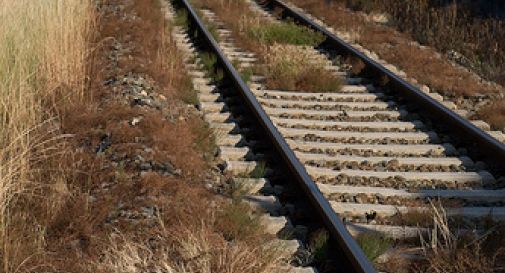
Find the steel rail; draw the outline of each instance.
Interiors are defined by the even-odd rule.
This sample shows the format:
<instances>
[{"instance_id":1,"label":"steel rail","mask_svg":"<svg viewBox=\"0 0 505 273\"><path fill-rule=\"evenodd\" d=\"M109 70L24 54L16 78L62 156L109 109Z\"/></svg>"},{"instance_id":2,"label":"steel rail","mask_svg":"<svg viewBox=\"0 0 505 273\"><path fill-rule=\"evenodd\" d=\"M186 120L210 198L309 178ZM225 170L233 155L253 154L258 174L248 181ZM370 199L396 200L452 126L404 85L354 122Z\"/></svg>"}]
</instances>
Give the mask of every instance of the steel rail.
<instances>
[{"instance_id":1,"label":"steel rail","mask_svg":"<svg viewBox=\"0 0 505 273\"><path fill-rule=\"evenodd\" d=\"M367 71L371 74L383 79L387 76L388 82L388 87L398 95L406 99L408 103L417 107L420 109L420 114L431 118L439 123L443 122L444 129L473 149L478 157L495 167L499 171L504 171L505 153L505 145L487 133L445 106L395 74L383 66L359 51L326 29L313 21L303 14L287 5L283 2L279 0L266 0L259 4L268 5L272 8L278 8L282 9L282 15L293 19L298 23L323 34L326 38L325 43L340 52L359 59L365 64Z\"/></svg>"},{"instance_id":2,"label":"steel rail","mask_svg":"<svg viewBox=\"0 0 505 273\"><path fill-rule=\"evenodd\" d=\"M359 246L347 230L344 224L335 213L329 203L320 191L303 166L280 133L270 119L254 95L235 69L231 63L223 53L218 44L204 25L202 21L187 0L173 0L181 3L183 8L187 10L188 14L188 18L195 30L202 34L203 41L217 57L217 61L223 69L225 76L229 79L241 98L244 100L245 104L254 115L268 139L273 145L275 151L284 162L293 177L309 199L313 209L318 213L328 232L331 240L345 258L343 268L351 269L353 273L375 273L376 271Z\"/></svg>"}]
</instances>

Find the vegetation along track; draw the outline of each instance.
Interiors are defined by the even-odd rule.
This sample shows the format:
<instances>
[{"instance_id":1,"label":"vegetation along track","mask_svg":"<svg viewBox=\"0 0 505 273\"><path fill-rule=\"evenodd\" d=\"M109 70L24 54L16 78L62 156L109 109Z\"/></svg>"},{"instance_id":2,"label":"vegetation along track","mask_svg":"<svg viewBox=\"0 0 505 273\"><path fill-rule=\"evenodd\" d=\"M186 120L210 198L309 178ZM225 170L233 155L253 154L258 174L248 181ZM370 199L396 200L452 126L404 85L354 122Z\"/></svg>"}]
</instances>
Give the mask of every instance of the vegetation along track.
<instances>
[{"instance_id":1,"label":"vegetation along track","mask_svg":"<svg viewBox=\"0 0 505 273\"><path fill-rule=\"evenodd\" d=\"M450 227L463 224L477 230L484 229L490 217L500 221L505 215L501 159L505 158L505 146L488 134L351 47L301 14L276 0L268 1L261 6L248 2L255 13L265 21L278 20L268 12L290 19L324 34L323 42L314 47L301 47L309 62L325 63L324 70L342 78L343 85L332 92L306 92L302 90L268 90L267 75L246 75L261 69L247 69L268 58L236 47L232 33L213 11L206 9L194 10L186 0L173 0L184 28L177 29L175 34L180 44L187 52L187 66L194 77L193 82L199 93L198 104L217 135L224 170L237 176L250 174L240 182L249 189L243 199L263 207L271 214L267 224L274 232L292 240L287 240L290 251L299 258L297 264L315 266L311 268L296 269L309 271L376 272L367 258L377 258L360 249L347 230L354 235L372 233L402 241L396 248L408 247L407 240L429 232L432 227L431 207L447 213ZM305 246L310 253L310 239L305 234L316 234L322 228L328 231L330 242L324 262L313 258L307 263L299 250ZM250 195L260 188L272 196ZM440 210L433 200L442 205Z\"/></svg>"}]
</instances>

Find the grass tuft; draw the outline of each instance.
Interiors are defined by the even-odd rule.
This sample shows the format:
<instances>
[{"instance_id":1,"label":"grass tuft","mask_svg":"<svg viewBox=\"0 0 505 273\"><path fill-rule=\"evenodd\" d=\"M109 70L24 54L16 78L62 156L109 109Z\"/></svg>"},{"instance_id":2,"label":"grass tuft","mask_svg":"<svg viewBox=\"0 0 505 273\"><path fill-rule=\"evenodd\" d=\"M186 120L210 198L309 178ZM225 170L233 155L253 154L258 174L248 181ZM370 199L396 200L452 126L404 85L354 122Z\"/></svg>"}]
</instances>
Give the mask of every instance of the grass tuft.
<instances>
[{"instance_id":1,"label":"grass tuft","mask_svg":"<svg viewBox=\"0 0 505 273\"><path fill-rule=\"evenodd\" d=\"M505 100L497 100L491 104L482 108L478 112L477 117L482 118L490 124L493 129L498 130L505 130Z\"/></svg>"},{"instance_id":2,"label":"grass tuft","mask_svg":"<svg viewBox=\"0 0 505 273\"><path fill-rule=\"evenodd\" d=\"M186 10L180 9L178 11L177 9L176 15L174 21L174 25L181 27L185 29L188 27L189 23L188 14Z\"/></svg>"},{"instance_id":3,"label":"grass tuft","mask_svg":"<svg viewBox=\"0 0 505 273\"><path fill-rule=\"evenodd\" d=\"M188 104L195 105L197 105L199 101L198 100L198 92L193 88L193 84L190 76L186 75L185 75L184 79L181 81L181 85L179 94L179 98L184 102Z\"/></svg>"},{"instance_id":4,"label":"grass tuft","mask_svg":"<svg viewBox=\"0 0 505 273\"><path fill-rule=\"evenodd\" d=\"M309 242L309 248L313 261L317 263L321 263L325 261L328 255L329 244L328 246L329 235L327 231L325 230L318 230L311 235Z\"/></svg>"},{"instance_id":5,"label":"grass tuft","mask_svg":"<svg viewBox=\"0 0 505 273\"><path fill-rule=\"evenodd\" d=\"M260 161L254 169L249 173L249 177L252 178L262 178L266 175L266 171L267 169L266 164L264 161Z\"/></svg>"},{"instance_id":6,"label":"grass tuft","mask_svg":"<svg viewBox=\"0 0 505 273\"><path fill-rule=\"evenodd\" d=\"M446 273L467 272L474 272L489 273L496 272L495 269L498 255L503 255L505 251L502 245L489 252L483 251L482 246L483 242L496 240L503 241L502 236L496 238L488 237L494 233L489 231L483 235L479 235L459 232L453 232L450 227L446 211L441 205L437 204L431 203L434 227L427 238L421 236L421 240L424 253L427 259L427 263L421 268L422 272L433 273L437 273L442 272Z\"/></svg>"},{"instance_id":7,"label":"grass tuft","mask_svg":"<svg viewBox=\"0 0 505 273\"><path fill-rule=\"evenodd\" d=\"M239 70L239 72L240 76L245 83L249 83L254 73L253 69L248 67L249 68L243 68Z\"/></svg>"},{"instance_id":8,"label":"grass tuft","mask_svg":"<svg viewBox=\"0 0 505 273\"><path fill-rule=\"evenodd\" d=\"M114 234L110 237L108 247L104 250L101 258L93 264L94 272L131 273L145 272L188 273L234 272L249 273L288 272L286 258L278 248L256 242L256 246L239 242L231 244L215 233L214 228L211 224L202 223L194 226L178 226L170 229L162 227L159 235L150 242L139 242L122 234ZM162 246L153 249L150 243L156 243Z\"/></svg>"},{"instance_id":9,"label":"grass tuft","mask_svg":"<svg viewBox=\"0 0 505 273\"><path fill-rule=\"evenodd\" d=\"M217 231L222 234L225 239L229 241L236 241L234 240L244 241L251 240L261 235L261 227L258 216L251 214L249 207L247 204L237 201L225 206L218 215L216 220L217 222Z\"/></svg>"},{"instance_id":10,"label":"grass tuft","mask_svg":"<svg viewBox=\"0 0 505 273\"><path fill-rule=\"evenodd\" d=\"M220 36L218 32L218 27L213 23L207 20L204 20L204 23L207 29L210 33L216 42L219 42L221 40Z\"/></svg>"},{"instance_id":11,"label":"grass tuft","mask_svg":"<svg viewBox=\"0 0 505 273\"><path fill-rule=\"evenodd\" d=\"M343 84L343 80L339 77L332 75L331 72L326 70L324 63L312 60L306 50L302 47L287 45L280 45L276 44L268 48L265 57L266 61L265 70L265 74L267 77L267 88L272 89L292 91L323 92L338 92L341 88Z\"/></svg>"},{"instance_id":12,"label":"grass tuft","mask_svg":"<svg viewBox=\"0 0 505 273\"><path fill-rule=\"evenodd\" d=\"M374 262L380 255L384 254L387 250L391 248L392 244L392 240L381 235L373 233L361 233L356 239L356 240L369 260Z\"/></svg>"},{"instance_id":13,"label":"grass tuft","mask_svg":"<svg viewBox=\"0 0 505 273\"><path fill-rule=\"evenodd\" d=\"M217 57L214 53L202 52L204 53L199 53L199 58L206 72L207 76L209 76L213 81L217 82L221 81L224 77L224 73L222 69L216 67L217 61Z\"/></svg>"}]
</instances>

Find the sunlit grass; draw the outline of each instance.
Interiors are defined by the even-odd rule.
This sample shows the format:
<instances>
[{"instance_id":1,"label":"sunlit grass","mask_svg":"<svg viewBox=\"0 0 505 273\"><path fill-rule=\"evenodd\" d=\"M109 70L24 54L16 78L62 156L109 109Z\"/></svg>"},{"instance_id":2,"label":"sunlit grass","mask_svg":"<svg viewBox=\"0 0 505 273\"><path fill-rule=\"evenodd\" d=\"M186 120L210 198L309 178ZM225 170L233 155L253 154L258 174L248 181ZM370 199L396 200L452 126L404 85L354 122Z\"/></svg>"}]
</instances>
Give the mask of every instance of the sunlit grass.
<instances>
[{"instance_id":1,"label":"sunlit grass","mask_svg":"<svg viewBox=\"0 0 505 273\"><path fill-rule=\"evenodd\" d=\"M66 177L58 177L58 171L49 177L40 176L45 163L50 168L51 163L44 161L62 151L61 140L58 135L56 105L77 101L84 97L85 76L86 72L85 60L88 53L87 44L88 35L93 21L91 0L0 0L0 227L1 272L12 272L42 246L41 238L44 228L44 221L49 219L34 214L39 210L18 209L20 203L26 207L31 195L48 188L47 184L52 184L51 189L56 189L55 183L64 181ZM49 194L43 203L38 204L44 211L45 216L50 216L53 209L57 210L62 200Z\"/></svg>"}]
</instances>

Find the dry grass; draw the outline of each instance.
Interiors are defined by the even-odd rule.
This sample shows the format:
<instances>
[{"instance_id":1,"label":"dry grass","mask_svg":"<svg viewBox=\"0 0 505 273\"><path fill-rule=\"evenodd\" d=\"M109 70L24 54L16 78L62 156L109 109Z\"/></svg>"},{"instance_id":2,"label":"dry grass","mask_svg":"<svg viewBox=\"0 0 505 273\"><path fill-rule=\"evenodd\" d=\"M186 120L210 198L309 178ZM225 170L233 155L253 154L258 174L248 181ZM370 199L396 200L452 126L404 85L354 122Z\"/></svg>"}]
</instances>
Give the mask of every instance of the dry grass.
<instances>
[{"instance_id":1,"label":"dry grass","mask_svg":"<svg viewBox=\"0 0 505 273\"><path fill-rule=\"evenodd\" d=\"M500 101L496 101L490 105L485 107L481 109L480 110L477 116L482 119L488 121L493 127L494 128L500 130L504 130L505 128L505 101L501 100Z\"/></svg>"},{"instance_id":2,"label":"dry grass","mask_svg":"<svg viewBox=\"0 0 505 273\"><path fill-rule=\"evenodd\" d=\"M63 107L63 130L74 135L69 144L77 152L65 161L74 162L79 171L71 172L73 180L68 186L73 195L66 199L62 210L53 217L42 238L43 252L33 265L36 269L22 271L43 272L220 272L283 272L286 261L275 248L269 247L260 228L249 229L242 227L243 221L231 219L229 211L240 219L242 211L249 215L242 207L237 208L210 193L204 186L210 178L209 165L205 155L213 154L213 143L210 131L201 118L193 114L188 106L181 100L188 91L181 60L174 43L166 34L170 28L163 19L158 0L123 1L119 0L109 0L98 3L102 13L97 43L101 45L93 60L94 68L89 75L92 80L93 100L69 108ZM161 109L146 107L131 107L121 92L122 84L103 85L110 78L121 78L128 74L139 75L148 80L154 91L165 95L167 105ZM166 175L153 170L141 173L135 160L139 154L149 161L168 162L181 171L179 175ZM116 64L110 57L114 42L133 45L132 50L118 58ZM110 145L104 152L97 154L96 147L104 135L110 135ZM226 227L235 230L233 241L226 241L226 231L218 226L226 221L231 224ZM134 118L142 115L142 120L133 127L129 122ZM142 216L146 208L153 209L152 217ZM113 13L120 5L123 12Z\"/></svg>"},{"instance_id":3,"label":"dry grass","mask_svg":"<svg viewBox=\"0 0 505 273\"><path fill-rule=\"evenodd\" d=\"M199 0L192 0L191 2L194 7L209 9L213 11L219 18L232 32L231 34L238 46L246 50L254 52L258 52L259 42L249 38L249 29L253 26L266 22L255 17L254 13L249 8L249 4L243 0L207 0L203 1Z\"/></svg>"},{"instance_id":4,"label":"dry grass","mask_svg":"<svg viewBox=\"0 0 505 273\"><path fill-rule=\"evenodd\" d=\"M222 1L212 0L210 1L198 1L194 3L199 7L208 8L215 12L224 23L232 30L232 34L238 46L258 54L265 65L255 70L267 76L267 87L271 89L290 90L301 90L311 92L325 92L338 91L342 84L342 79L333 75L324 68L325 63L311 61L306 49L299 46L318 46L325 38L320 34L290 22L280 22L270 21L258 18L245 1Z\"/></svg>"},{"instance_id":5,"label":"dry grass","mask_svg":"<svg viewBox=\"0 0 505 273\"><path fill-rule=\"evenodd\" d=\"M410 226L431 226L433 219L431 211L428 210L424 211L415 209L411 209L404 213L399 213L393 217L397 221L399 225Z\"/></svg>"},{"instance_id":6,"label":"dry grass","mask_svg":"<svg viewBox=\"0 0 505 273\"><path fill-rule=\"evenodd\" d=\"M161 244L161 249L154 249L147 243L137 243L120 235L113 235L110 240L110 246L104 253L104 257L102 261L95 263L96 269L100 272L137 273L149 271L150 272L180 273L185 272L190 273L194 272L203 273L220 272L233 273L237 272L252 273L287 272L283 256L280 250L266 245L251 246L241 243L231 244L222 239L213 229L213 227L205 223L199 225L187 227L180 226L174 229L162 229L156 242Z\"/></svg>"},{"instance_id":7,"label":"dry grass","mask_svg":"<svg viewBox=\"0 0 505 273\"><path fill-rule=\"evenodd\" d=\"M434 227L428 238L421 237L424 252L427 259L427 264L419 265L419 272L437 273L468 272L490 273L494 272L498 256L503 253L503 246L490 252L483 251L482 246L485 241L493 237L488 237L492 232L481 235L471 234L452 231L449 225L448 218L445 209L438 205L432 204L433 218L433 223Z\"/></svg>"},{"instance_id":8,"label":"dry grass","mask_svg":"<svg viewBox=\"0 0 505 273\"><path fill-rule=\"evenodd\" d=\"M258 216L252 214L247 204L238 201L224 206L217 216L217 223L216 221L217 228L226 240L231 241L247 241L252 243L261 236L263 235L262 228Z\"/></svg>"},{"instance_id":9,"label":"dry grass","mask_svg":"<svg viewBox=\"0 0 505 273\"><path fill-rule=\"evenodd\" d=\"M356 42L377 53L380 57L404 70L408 75L416 79L420 82L426 84L440 92L447 94L466 95L472 95L476 93L496 92L497 88L481 83L470 75L472 74L455 68L445 59L436 57L436 52L430 49L423 50L410 43L412 39L409 35L396 31L392 28L384 26L377 25L372 22L367 21L365 17L345 9L345 5L339 1L326 2L319 0L310 0L306 1L296 0L291 1L298 6L305 9L315 15L322 18L336 29L345 32L351 33L351 36L356 37Z\"/></svg>"},{"instance_id":10,"label":"dry grass","mask_svg":"<svg viewBox=\"0 0 505 273\"><path fill-rule=\"evenodd\" d=\"M326 92L339 91L343 83L342 79L333 75L325 69L325 63L312 60L307 50L299 46L283 45L274 45L267 48L264 55L265 63L265 69L264 73L267 77L266 87L270 89L285 90L298 90L312 92Z\"/></svg>"},{"instance_id":11,"label":"dry grass","mask_svg":"<svg viewBox=\"0 0 505 273\"><path fill-rule=\"evenodd\" d=\"M371 7L360 7L366 10L372 9L382 11L393 12L395 17L401 21L395 26L405 32L398 31L393 27L375 24L361 14L348 10L345 2L359 2L355 1L290 0L291 2L320 18L337 30L347 34L351 39L378 54L380 58L398 67L420 83L427 85L435 91L450 96L458 98L465 96L503 92L503 88L499 86L491 86L476 79L474 74L454 67L446 57L437 57L438 53L431 48L421 49L412 43L418 35L413 38L411 34L422 32L430 37L427 44L444 47L450 46L470 57L475 64L476 70L492 79L502 82L503 72L495 62L503 63L503 56L500 47L496 48L497 43L503 39L496 40L503 35L495 36L490 33L502 32L503 24L479 22L478 20L469 27L459 19L455 21L456 27L447 31L448 22L450 16L457 17L463 14L447 13L448 18L443 14L446 10L429 12L425 12L419 6L420 2L427 5L429 1L420 0L416 1L398 1L392 0L358 1ZM488 117L483 109L482 117L495 128L503 128L502 123L503 115L495 115ZM488 53L482 53L490 50L494 52ZM482 29L475 26L482 25ZM495 58L490 56L501 55Z\"/></svg>"},{"instance_id":12,"label":"dry grass","mask_svg":"<svg viewBox=\"0 0 505 273\"><path fill-rule=\"evenodd\" d=\"M409 273L413 271L411 269L412 265L412 261L411 261L407 258L401 256L402 252L401 254L402 249L398 249L385 261L377 261L375 265L377 270L380 270L380 272L397 273Z\"/></svg>"},{"instance_id":13,"label":"dry grass","mask_svg":"<svg viewBox=\"0 0 505 273\"><path fill-rule=\"evenodd\" d=\"M251 20L249 25L246 27L249 38L268 45L272 45L276 43L295 45L318 46L325 39L323 35L308 28L299 26L292 22L268 22L257 20Z\"/></svg>"},{"instance_id":14,"label":"dry grass","mask_svg":"<svg viewBox=\"0 0 505 273\"><path fill-rule=\"evenodd\" d=\"M395 27L401 31L410 34L420 43L432 46L445 53L453 50L463 54L461 61L464 65L472 68L488 78L501 83L505 83L505 77L503 73L505 64L504 49L501 45L505 38L505 23L492 18L481 18L473 13L475 8L467 3L452 2L445 5L439 5L433 1L417 0L408 2L396 0L383 0L367 1L367 6L355 7L353 2L361 2L353 0L347 0L348 4L360 10L380 12L387 12L392 19Z\"/></svg>"},{"instance_id":15,"label":"dry grass","mask_svg":"<svg viewBox=\"0 0 505 273\"><path fill-rule=\"evenodd\" d=\"M70 193L67 184L70 177L67 170L68 164L61 163L69 150L65 140L58 128L58 113L56 109L59 105L77 103L85 97L86 58L89 53L88 40L94 17L91 1L79 0L64 1L56 0L46 1L12 0L2 0L0 4L0 144L0 242L0 272L20 272L28 270L35 270L32 263L43 250L45 231L51 221L60 211Z\"/></svg>"}]
</instances>

